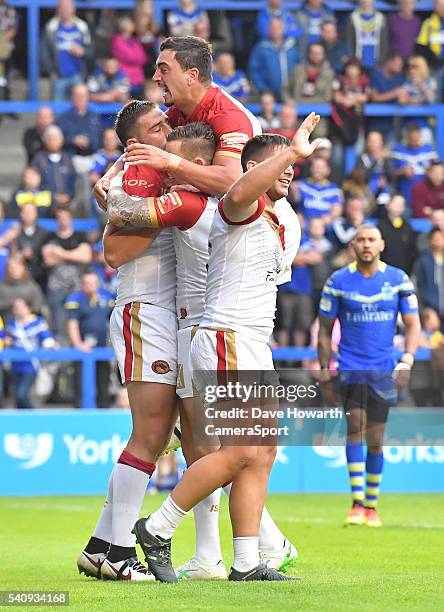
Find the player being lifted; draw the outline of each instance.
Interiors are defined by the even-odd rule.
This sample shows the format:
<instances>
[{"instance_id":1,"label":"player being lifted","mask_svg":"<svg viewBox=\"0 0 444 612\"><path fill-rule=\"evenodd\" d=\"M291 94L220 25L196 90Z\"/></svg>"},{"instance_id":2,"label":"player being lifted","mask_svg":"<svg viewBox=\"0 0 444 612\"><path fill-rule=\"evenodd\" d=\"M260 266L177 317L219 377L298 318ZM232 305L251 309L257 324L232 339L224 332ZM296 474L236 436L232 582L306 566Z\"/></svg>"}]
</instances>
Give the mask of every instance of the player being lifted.
<instances>
[{"instance_id":1,"label":"player being lifted","mask_svg":"<svg viewBox=\"0 0 444 612\"><path fill-rule=\"evenodd\" d=\"M417 302L412 282L403 270L385 264L380 259L384 244L379 229L370 225L361 225L352 243L356 254L356 261L334 273L325 284L320 304L320 327L318 343L318 352L324 381L330 380L329 365L331 354L331 336L334 323L337 317L341 325L341 338L339 346L339 364L341 397L347 417L347 438L346 451L353 505L346 518L346 525L367 525L373 527L381 527L381 521L376 510L383 468L383 436L390 406L396 403L396 386L401 387L407 385L420 335L420 325ZM405 351L400 361L396 366L394 343L398 314L400 312L405 328ZM367 441L367 455L365 460L363 440ZM364 494L364 474L366 474L366 488Z\"/></svg>"},{"instance_id":2,"label":"player being lifted","mask_svg":"<svg viewBox=\"0 0 444 612\"><path fill-rule=\"evenodd\" d=\"M239 179L220 203L211 232L212 251L209 264L205 310L201 326L194 337L192 345L193 370L216 369L222 342L229 355L237 354L237 369L273 370L273 364L268 340L272 331L275 308L277 275L282 263L283 251L279 223L270 205L286 195L293 175L292 164L300 157L309 157L317 143L310 144L309 137L320 118L312 113L304 122L291 144L287 139L271 135L254 137L242 152L242 166L249 172ZM283 575L259 562L258 532L268 479L275 453L275 447L231 447L222 445L220 449L195 462L161 508L148 519L140 519L135 526L136 537L143 548L149 566L159 580L173 582L177 580L170 558L171 537L176 527L191 508L227 481L234 480L229 502L233 526L235 559L229 578L233 580L286 580ZM112 217L115 223L125 224L140 218L142 210L131 214L127 204L123 204L123 219L119 221L119 202L115 199ZM269 279L270 264L276 271L276 277ZM259 266L256 244L261 243ZM150 218L149 207L145 207L143 216ZM251 504L244 506L246 492ZM244 274L246 266L251 268L251 274ZM227 329L235 330L224 337ZM227 264L228 252L230 259L229 270ZM208 326L214 330L202 329Z\"/></svg>"}]
</instances>

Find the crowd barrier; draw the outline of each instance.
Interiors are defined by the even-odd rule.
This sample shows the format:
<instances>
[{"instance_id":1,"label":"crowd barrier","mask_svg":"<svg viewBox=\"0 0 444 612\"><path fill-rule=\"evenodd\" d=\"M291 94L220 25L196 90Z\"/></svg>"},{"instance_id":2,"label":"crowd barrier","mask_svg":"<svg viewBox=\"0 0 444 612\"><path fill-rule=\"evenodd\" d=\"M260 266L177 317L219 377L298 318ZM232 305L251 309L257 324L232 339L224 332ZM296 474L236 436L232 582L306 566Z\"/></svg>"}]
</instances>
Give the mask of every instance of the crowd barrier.
<instances>
[{"instance_id":1,"label":"crowd barrier","mask_svg":"<svg viewBox=\"0 0 444 612\"><path fill-rule=\"evenodd\" d=\"M97 411L54 410L18 411L2 410L0 414L0 495L60 495L105 494L109 475L125 444L131 429L130 411L113 410ZM269 491L276 493L348 492L349 487L344 446L280 446L270 480ZM444 461L444 441L430 442L419 440L412 445L404 446L392 440L384 449L385 463L383 492L421 493L444 492L442 473ZM421 410L421 416L417 413L418 419L423 418L425 408Z\"/></svg>"},{"instance_id":2,"label":"crowd barrier","mask_svg":"<svg viewBox=\"0 0 444 612\"><path fill-rule=\"evenodd\" d=\"M82 367L82 383L81 398L79 398L79 407L85 409L96 409L95 391L96 387L95 375L96 371L96 362L101 361L113 361L115 357L113 350L107 347L91 349L90 353L71 348L67 349L43 349L27 352L22 349L6 349L0 352L0 362L27 361L35 359L39 361L80 362ZM273 349L273 358L275 362L288 361L301 361L307 359L315 360L317 356L316 349L292 347L282 347ZM416 361L426 361L430 360L431 353L429 349L419 349L416 354ZM399 358L402 353L398 353Z\"/></svg>"}]
</instances>

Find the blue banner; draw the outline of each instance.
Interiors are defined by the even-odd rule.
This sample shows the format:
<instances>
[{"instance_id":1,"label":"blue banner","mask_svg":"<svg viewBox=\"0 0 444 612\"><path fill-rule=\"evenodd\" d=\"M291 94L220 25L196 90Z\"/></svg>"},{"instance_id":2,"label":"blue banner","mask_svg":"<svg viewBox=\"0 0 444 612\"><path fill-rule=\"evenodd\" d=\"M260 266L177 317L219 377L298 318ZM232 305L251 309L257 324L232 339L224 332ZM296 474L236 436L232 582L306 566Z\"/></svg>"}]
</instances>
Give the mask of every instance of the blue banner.
<instances>
[{"instance_id":1,"label":"blue banner","mask_svg":"<svg viewBox=\"0 0 444 612\"><path fill-rule=\"evenodd\" d=\"M88 411L11 411L5 410L0 413L0 495L53 495L102 494L106 492L109 475L131 431L131 418L129 412L120 410ZM348 482L344 448L340 446L315 446L311 447L280 447L270 480L269 491L290 493L305 492L348 492ZM430 445L418 439L419 446L388 446L384 447L385 463L383 487L384 492L444 492L444 446Z\"/></svg>"}]
</instances>

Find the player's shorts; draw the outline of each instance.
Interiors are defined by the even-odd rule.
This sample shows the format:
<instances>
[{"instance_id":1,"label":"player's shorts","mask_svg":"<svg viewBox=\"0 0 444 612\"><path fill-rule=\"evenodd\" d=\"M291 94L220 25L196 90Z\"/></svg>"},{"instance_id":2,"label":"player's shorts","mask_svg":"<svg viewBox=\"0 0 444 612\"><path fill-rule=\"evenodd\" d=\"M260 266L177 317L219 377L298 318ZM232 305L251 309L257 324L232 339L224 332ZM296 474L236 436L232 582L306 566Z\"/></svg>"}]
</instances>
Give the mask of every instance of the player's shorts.
<instances>
[{"instance_id":1,"label":"player's shorts","mask_svg":"<svg viewBox=\"0 0 444 612\"><path fill-rule=\"evenodd\" d=\"M193 387L191 356L191 342L198 328L197 324L196 326L191 326L183 329L179 329L177 333L177 352L178 356L176 394L183 399L194 397L197 393Z\"/></svg>"},{"instance_id":2,"label":"player's shorts","mask_svg":"<svg viewBox=\"0 0 444 612\"><path fill-rule=\"evenodd\" d=\"M242 371L259 372L274 372L274 368L271 349L266 342L258 341L250 338L239 332L198 328L191 343L191 356L193 383L201 398L205 399L205 390L208 385L224 385L228 382L236 382L236 372Z\"/></svg>"},{"instance_id":3,"label":"player's shorts","mask_svg":"<svg viewBox=\"0 0 444 612\"><path fill-rule=\"evenodd\" d=\"M379 395L369 384L360 382L354 383L340 383L340 390L344 411L347 412L358 409L366 410L367 418L372 421L382 423L386 423L388 418L389 411L391 403Z\"/></svg>"},{"instance_id":4,"label":"player's shorts","mask_svg":"<svg viewBox=\"0 0 444 612\"><path fill-rule=\"evenodd\" d=\"M177 373L177 319L175 313L163 308L154 305L137 302L133 302L122 306L116 306L112 313L110 321L110 332L111 340L116 356L123 384L135 381L142 382L155 382L176 385Z\"/></svg>"}]
</instances>

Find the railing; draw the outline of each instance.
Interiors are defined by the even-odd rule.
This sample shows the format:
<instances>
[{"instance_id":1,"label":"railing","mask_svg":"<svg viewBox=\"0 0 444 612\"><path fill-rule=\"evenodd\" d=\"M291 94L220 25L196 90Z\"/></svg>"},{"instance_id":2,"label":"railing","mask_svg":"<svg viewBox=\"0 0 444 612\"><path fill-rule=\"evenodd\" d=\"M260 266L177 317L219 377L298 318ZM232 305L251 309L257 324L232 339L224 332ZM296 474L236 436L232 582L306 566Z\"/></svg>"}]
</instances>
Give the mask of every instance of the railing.
<instances>
[{"instance_id":1,"label":"railing","mask_svg":"<svg viewBox=\"0 0 444 612\"><path fill-rule=\"evenodd\" d=\"M82 364L82 383L80 407L84 409L96 409L95 391L96 387L96 362L101 361L114 361L115 355L111 348L104 347L93 349L89 352L84 352L77 349L43 349L31 352L27 352L21 349L6 349L0 352L0 362L27 361L34 359L41 361L76 361ZM273 360L278 361L298 361L317 358L316 349L291 347L273 348ZM429 361L432 353L427 349L419 349L416 354L416 361ZM398 357L402 356L399 351Z\"/></svg>"},{"instance_id":2,"label":"railing","mask_svg":"<svg viewBox=\"0 0 444 612\"><path fill-rule=\"evenodd\" d=\"M9 4L15 7L27 9L27 29L29 100L38 100L38 83L40 68L39 40L40 36L40 8L55 8L58 0L8 0ZM247 10L256 11L265 8L268 3L264 0L217 0L199 0L199 6L208 10L213 10L217 9L233 11L243 11ZM136 0L76 0L77 9L95 9L110 8L118 10L129 10L134 8ZM166 10L177 7L177 0L155 0L154 5L155 16L161 24L163 20L163 15ZM334 12L351 11L357 6L352 2L345 2L341 0L328 0L325 5ZM433 8L433 2L423 0L416 3L416 10L430 12ZM392 11L397 9L396 5L386 2L376 1L376 6L379 10ZM299 9L303 0L287 0L285 6L289 9Z\"/></svg>"}]
</instances>

